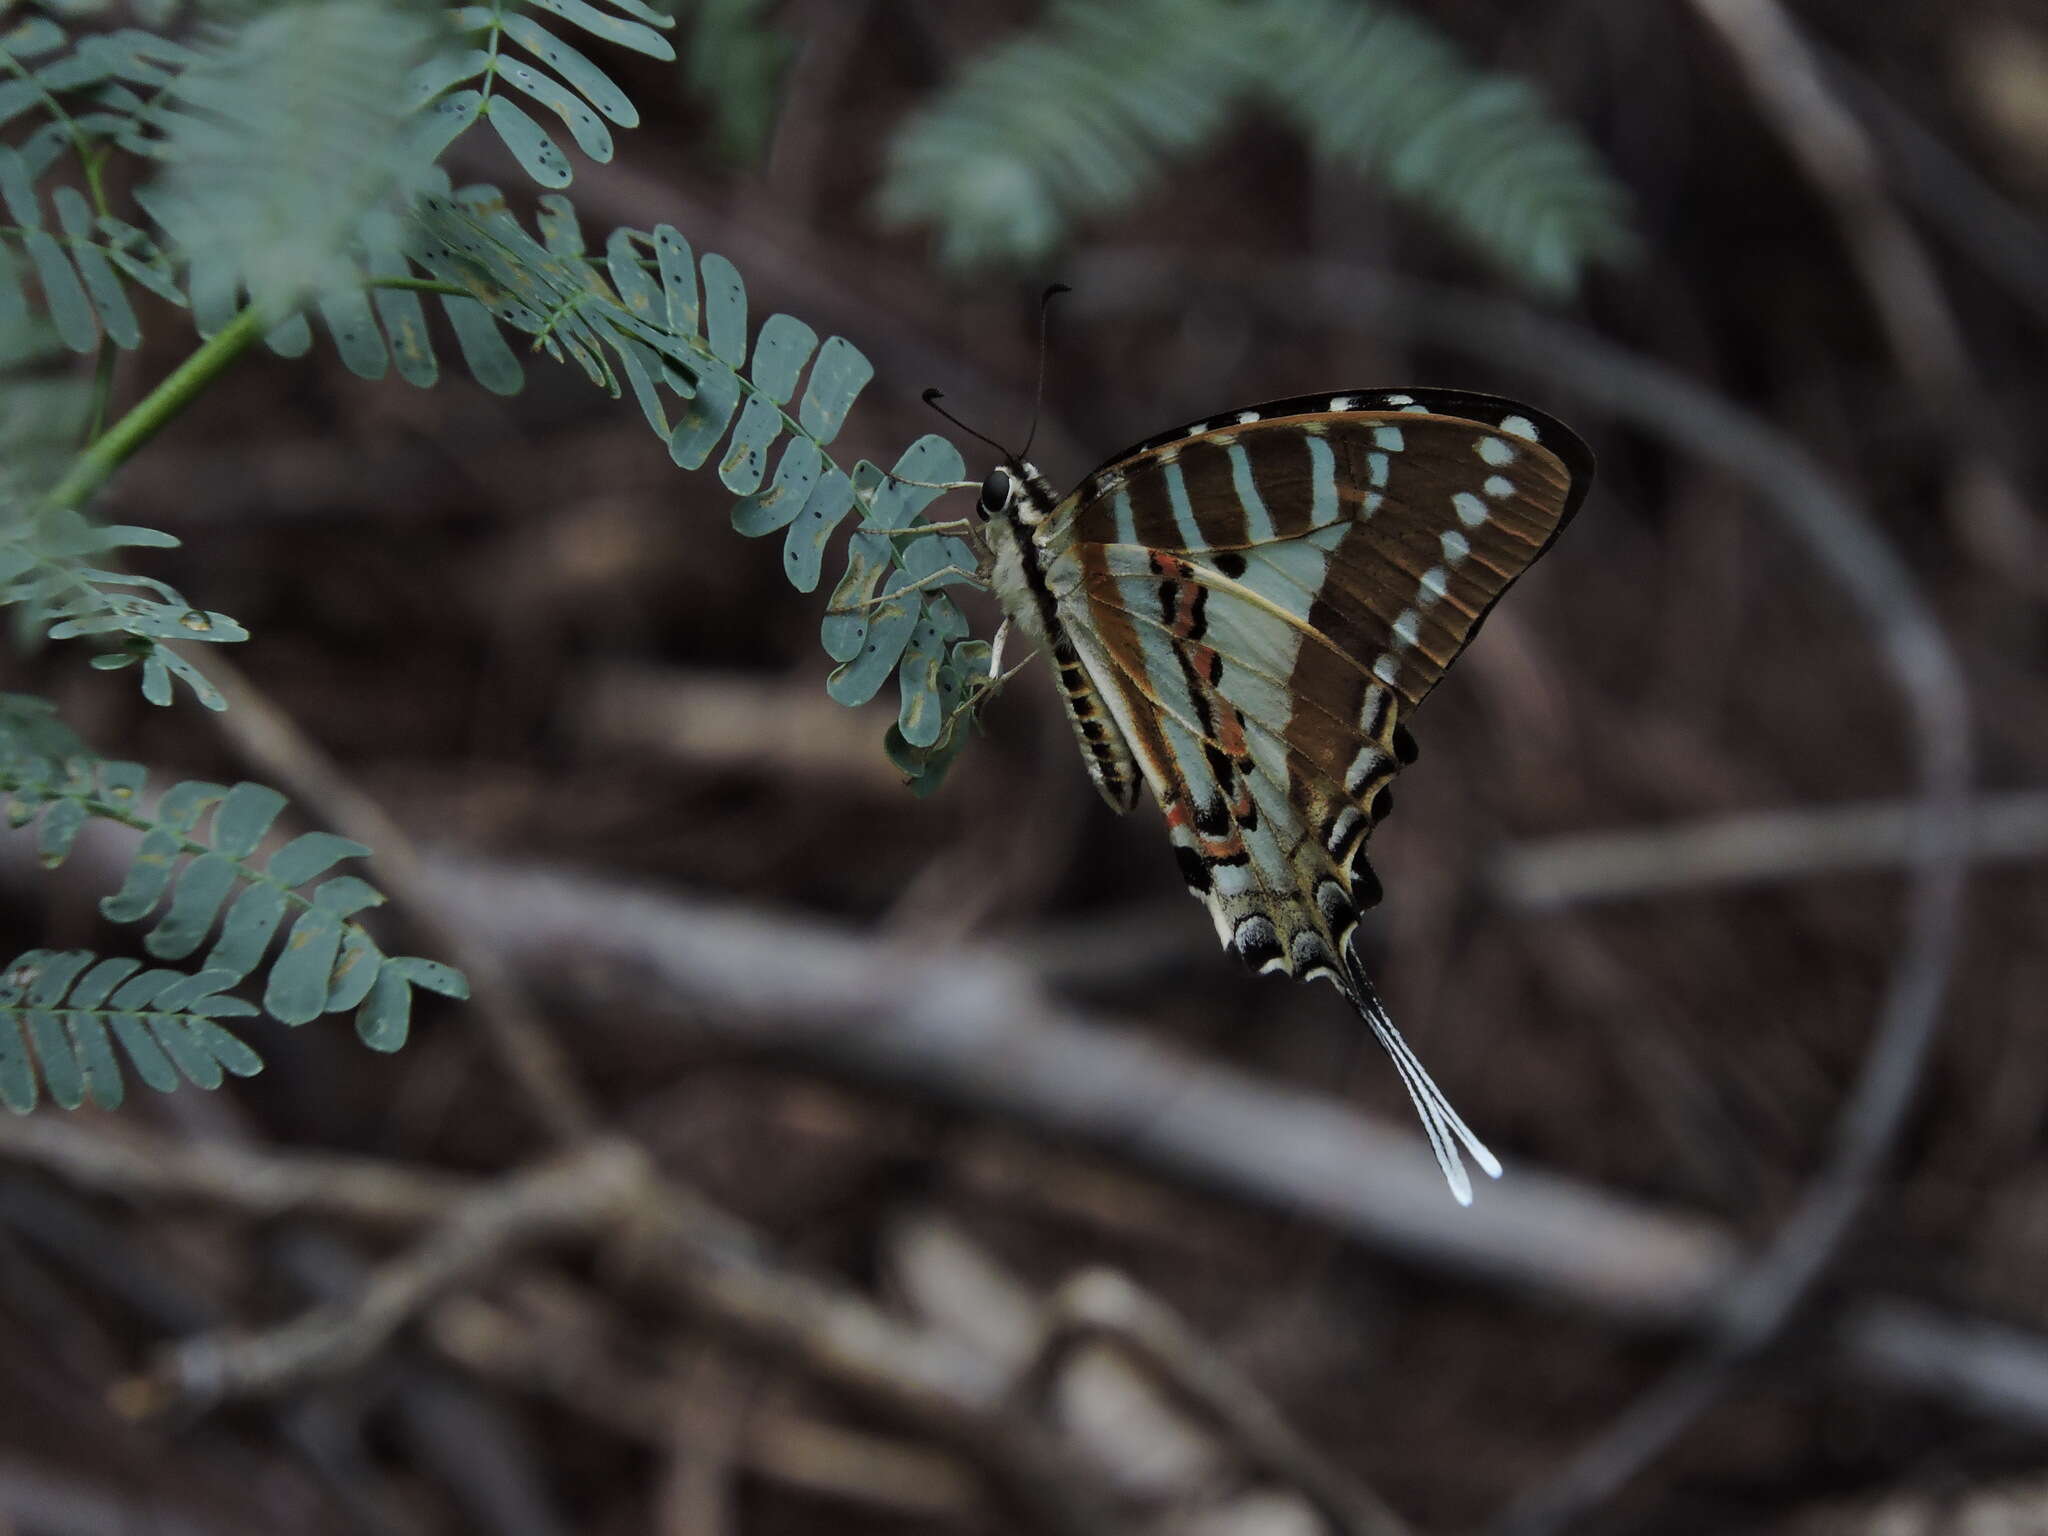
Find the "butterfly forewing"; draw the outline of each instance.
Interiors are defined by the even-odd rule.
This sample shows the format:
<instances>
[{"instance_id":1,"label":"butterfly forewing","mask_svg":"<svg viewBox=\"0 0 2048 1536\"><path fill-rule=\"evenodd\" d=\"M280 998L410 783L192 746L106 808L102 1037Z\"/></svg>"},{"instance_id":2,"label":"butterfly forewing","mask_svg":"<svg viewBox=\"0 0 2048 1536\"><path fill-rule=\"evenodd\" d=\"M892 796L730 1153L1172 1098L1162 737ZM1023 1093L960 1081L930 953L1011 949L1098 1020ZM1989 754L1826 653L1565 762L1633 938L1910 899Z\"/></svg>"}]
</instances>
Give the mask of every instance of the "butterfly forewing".
<instances>
[{"instance_id":1,"label":"butterfly forewing","mask_svg":"<svg viewBox=\"0 0 2048 1536\"><path fill-rule=\"evenodd\" d=\"M1237 578L1370 673L1376 666L1408 707L1424 697L1506 587L1542 551L1575 511L1590 475L1591 457L1569 429L1528 407L1482 395L1421 390L1292 400L1254 408L1152 442L1093 473L1063 508L1072 541L1187 553L1205 570Z\"/></svg>"},{"instance_id":2,"label":"butterfly forewing","mask_svg":"<svg viewBox=\"0 0 2048 1536\"><path fill-rule=\"evenodd\" d=\"M1512 401L1454 391L1411 390L1312 397L1257 406L1152 439L1103 465L1028 533L1035 595L997 586L1014 613L1030 600L1046 625L1091 768L1108 753L1102 735L1112 725L1162 806L1187 885L1207 903L1222 941L1255 969L1330 978L1355 1001L1396 1061L1455 1193L1470 1198L1456 1143L1498 1171L1395 1033L1349 945L1359 912L1380 894L1362 850L1372 826L1391 810L1390 780L1414 750L1403 720L1460 652L1509 583L1540 554L1578 507L1591 477L1591 454L1561 423Z\"/></svg>"}]
</instances>

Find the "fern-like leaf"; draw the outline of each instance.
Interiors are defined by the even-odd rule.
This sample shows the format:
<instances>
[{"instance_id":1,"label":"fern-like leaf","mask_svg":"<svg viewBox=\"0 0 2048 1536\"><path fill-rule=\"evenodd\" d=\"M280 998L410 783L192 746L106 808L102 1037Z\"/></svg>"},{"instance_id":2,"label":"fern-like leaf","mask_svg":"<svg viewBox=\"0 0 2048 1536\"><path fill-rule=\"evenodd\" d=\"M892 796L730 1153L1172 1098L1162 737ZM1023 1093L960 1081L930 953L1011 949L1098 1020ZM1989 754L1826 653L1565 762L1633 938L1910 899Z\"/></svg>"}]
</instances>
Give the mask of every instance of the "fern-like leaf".
<instances>
[{"instance_id":1,"label":"fern-like leaf","mask_svg":"<svg viewBox=\"0 0 2048 1536\"><path fill-rule=\"evenodd\" d=\"M138 1077L160 1092L176 1087L180 1077L208 1090L220 1086L226 1073L246 1077L261 1069L261 1058L217 1019L255 1014L255 1005L223 992L238 979L225 971L142 970L133 958L100 959L87 951L30 950L14 958L0 974L0 1104L18 1114L34 1109L41 1090L62 1108L76 1108L88 1098L102 1108L116 1108L125 1096L116 1043Z\"/></svg>"},{"instance_id":2,"label":"fern-like leaf","mask_svg":"<svg viewBox=\"0 0 2048 1536\"><path fill-rule=\"evenodd\" d=\"M33 1059L50 1096L62 1105L119 1094L104 1044L110 1029L146 1083L171 1087L163 1056L201 1086L218 1086L222 1070L245 1074L257 1067L253 1052L209 1020L260 1011L228 989L261 980L262 1013L293 1026L329 1013L354 1011L358 1035L375 1049L393 1050L404 1042L414 986L456 997L468 995L462 974L433 960L386 955L355 916L385 899L373 886L335 867L369 852L350 840L316 830L287 840L264 856L285 798L261 785L178 782L146 805L147 774L139 764L97 758L65 727L45 700L0 694L0 794L10 826L33 827L39 856L51 868L67 859L83 827L99 819L142 833L119 890L100 903L110 921L133 925L155 918L142 941L156 961L185 962L206 949L196 971L158 968L129 978L139 962L76 955L23 957L0 986L0 1102L21 1111L35 1103Z\"/></svg>"},{"instance_id":3,"label":"fern-like leaf","mask_svg":"<svg viewBox=\"0 0 2048 1536\"><path fill-rule=\"evenodd\" d=\"M122 636L121 648L95 658L95 666L114 668L140 664L144 697L162 706L171 702L173 677L186 683L203 705L217 710L225 707L219 694L188 661L160 643L169 640L230 644L247 638L247 631L230 616L194 607L165 582L113 568L105 557L128 547L176 547L176 538L150 529L117 525L95 526L70 508L54 508L18 516L0 526L0 606L17 605L19 626L58 640L82 636Z\"/></svg>"},{"instance_id":4,"label":"fern-like leaf","mask_svg":"<svg viewBox=\"0 0 2048 1536\"><path fill-rule=\"evenodd\" d=\"M927 784L959 748L961 711L985 665L944 585L975 582L973 553L960 540L918 527L926 504L965 473L956 450L936 436L915 442L891 469L835 463L829 448L873 368L852 344L782 314L754 323L741 274L720 255L698 255L675 229L618 230L592 252L567 201L545 195L531 233L490 187L456 191L424 161L485 114L540 180L567 179L559 148L514 97L554 113L589 154L609 154L608 128L638 120L624 92L561 33L670 58L665 16L640 0L550 0L452 9L464 47L431 56L397 0L307 0L268 9L190 49L130 30L71 39L53 22L14 33L16 96L0 80L0 112L43 118L23 145L0 149L0 196L16 226L0 233L0 327L37 316L73 349L140 337L129 287L188 302L203 336L264 315L271 349L294 356L312 346L316 315L353 371L432 384L440 371L419 288L433 288L473 377L502 394L522 387L522 363L500 332L508 328L617 396L629 392L681 468L714 467L744 534L782 533L782 568L799 590L816 590L835 544L847 550L820 638L836 665L828 689L848 705L870 700L894 675L901 693L891 748ZM168 703L179 680L216 708L220 697L166 640L243 638L232 619L196 610L164 583L114 570L105 552L164 540L144 529L94 529L67 506L0 524L0 600L52 637L105 636L120 642L93 665L137 668L147 698ZM236 958L291 913L290 962L271 966L264 997L279 1018L306 1017L325 972L355 951L343 913L283 900L232 848L185 848L183 870L153 894L170 905L147 944L159 958L179 958L225 913ZM165 241L103 209L94 165L109 145L166 164L138 201ZM402 1033L406 973L380 967L360 981L366 1038ZM43 200L36 181L69 151L86 174L93 201L60 184ZM699 33L752 16L743 6L699 14ZM46 824L60 833L87 813L76 798Z\"/></svg>"},{"instance_id":5,"label":"fern-like leaf","mask_svg":"<svg viewBox=\"0 0 2048 1536\"><path fill-rule=\"evenodd\" d=\"M394 192L408 198L424 170L402 129L402 105L392 84L428 52L433 34L413 7L366 0L323 0L278 8L234 30L168 83L164 104L145 111L167 171L140 200L195 269L194 282L231 295L241 287L264 313L285 317L304 295L355 288L355 266L344 255L364 212Z\"/></svg>"},{"instance_id":6,"label":"fern-like leaf","mask_svg":"<svg viewBox=\"0 0 2048 1536\"><path fill-rule=\"evenodd\" d=\"M1168 161L1190 153L1211 139L1226 120L1243 78L1226 36L1238 7L1216 0L1142 0L1112 5L1095 0L1063 0L1040 27L988 52L902 125L892 140L878 209L885 223L936 227L941 262L959 270L996 262L1031 263L1054 250L1074 223L1129 205L1159 180Z\"/></svg>"},{"instance_id":7,"label":"fern-like leaf","mask_svg":"<svg viewBox=\"0 0 2048 1536\"><path fill-rule=\"evenodd\" d=\"M960 483L966 470L957 450L940 436L921 437L888 472L866 462L843 470L828 451L873 367L844 337L824 340L794 316L771 315L753 332L744 280L730 262L715 253L697 254L676 229L615 230L606 243L601 272L564 200L543 196L540 240L524 232L493 190L422 200L413 259L449 284L469 289L494 317L617 395L629 387L678 466L693 470L715 464L722 485L737 496L732 524L749 537L782 532L784 575L802 592L818 589L826 557L850 514L860 513L820 637L837 666L827 690L847 706L866 703L895 675L900 693L897 730L911 751L938 747L973 675L954 655L967 638L967 622L942 587L977 583L975 553L956 536L918 530L917 518L945 486Z\"/></svg>"},{"instance_id":8,"label":"fern-like leaf","mask_svg":"<svg viewBox=\"0 0 2048 1536\"><path fill-rule=\"evenodd\" d=\"M570 161L552 133L528 111L535 106L557 121L584 154L600 162L610 161L613 145L606 121L621 127L638 126L638 113L625 92L603 69L559 33L568 28L617 46L667 61L675 51L661 31L674 25L673 20L638 0L534 0L531 8L551 14L552 28L521 10L501 4L460 6L450 13L464 45L420 63L409 79L409 107L420 115L422 142L437 154L477 121L487 121L527 174L542 187L561 188L574 179Z\"/></svg>"},{"instance_id":9,"label":"fern-like leaf","mask_svg":"<svg viewBox=\"0 0 2048 1536\"><path fill-rule=\"evenodd\" d=\"M1265 0L1258 44L1244 55L1259 72L1262 98L1285 115L1323 158L1377 181L1428 211L1477 249L1539 290L1569 294L1588 263L1625 257L1633 247L1626 196L1587 140L1550 114L1527 81L1475 71L1438 33L1385 6L1344 0Z\"/></svg>"},{"instance_id":10,"label":"fern-like leaf","mask_svg":"<svg viewBox=\"0 0 2048 1536\"><path fill-rule=\"evenodd\" d=\"M1315 153L1413 202L1487 257L1538 290L1567 293L1591 263L1623 257L1632 247L1625 195L1586 140L1546 111L1526 82L1474 70L1435 30L1371 0L1066 0L1037 29L992 50L896 132L877 208L887 222L935 227L941 259L955 268L1043 259L1080 221L1128 207L1241 109L1264 109L1292 122Z\"/></svg>"}]
</instances>

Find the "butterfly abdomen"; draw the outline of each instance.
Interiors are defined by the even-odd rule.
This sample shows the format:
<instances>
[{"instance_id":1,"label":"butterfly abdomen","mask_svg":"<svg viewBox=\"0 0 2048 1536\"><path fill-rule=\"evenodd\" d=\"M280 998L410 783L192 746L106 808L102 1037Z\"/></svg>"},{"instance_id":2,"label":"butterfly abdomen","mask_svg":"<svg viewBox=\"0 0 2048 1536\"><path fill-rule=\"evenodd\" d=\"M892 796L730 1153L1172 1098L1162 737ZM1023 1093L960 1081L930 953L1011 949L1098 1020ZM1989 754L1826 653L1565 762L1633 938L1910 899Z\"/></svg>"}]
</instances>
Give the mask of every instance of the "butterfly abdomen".
<instances>
[{"instance_id":1,"label":"butterfly abdomen","mask_svg":"<svg viewBox=\"0 0 2048 1536\"><path fill-rule=\"evenodd\" d=\"M1010 511L991 519L984 533L992 555L991 585L1009 617L1038 649L1045 652L1053 669L1060 695L1092 782L1110 807L1122 814L1136 805L1139 778L1128 742L1104 701L1062 620L1048 585L1034 525L1044 522L1029 475L1024 481L1026 499L1017 504L1032 514L1032 524Z\"/></svg>"}]
</instances>

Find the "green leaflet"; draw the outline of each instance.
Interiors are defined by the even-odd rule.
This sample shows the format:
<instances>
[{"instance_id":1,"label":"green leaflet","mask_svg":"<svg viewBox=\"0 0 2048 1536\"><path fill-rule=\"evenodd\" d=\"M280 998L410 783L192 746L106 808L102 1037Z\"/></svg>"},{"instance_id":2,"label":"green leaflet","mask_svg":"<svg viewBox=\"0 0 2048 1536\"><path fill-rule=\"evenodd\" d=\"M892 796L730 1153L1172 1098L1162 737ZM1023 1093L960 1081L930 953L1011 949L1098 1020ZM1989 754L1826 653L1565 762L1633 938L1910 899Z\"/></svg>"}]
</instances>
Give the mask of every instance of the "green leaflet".
<instances>
[{"instance_id":1,"label":"green leaflet","mask_svg":"<svg viewBox=\"0 0 2048 1536\"><path fill-rule=\"evenodd\" d=\"M487 99L482 115L488 119L508 151L532 179L540 185L553 188L567 186L574 178L566 157L548 133L514 102L500 94Z\"/></svg>"},{"instance_id":2,"label":"green leaflet","mask_svg":"<svg viewBox=\"0 0 2048 1536\"><path fill-rule=\"evenodd\" d=\"M745 536L756 537L785 527L803 511L812 486L816 483L824 463L823 453L813 438L796 437L787 444L769 487L755 494L743 497L733 506L732 521L735 530Z\"/></svg>"},{"instance_id":3,"label":"green leaflet","mask_svg":"<svg viewBox=\"0 0 2048 1536\"><path fill-rule=\"evenodd\" d=\"M628 96L601 67L559 34L561 30L581 31L608 44L668 60L675 52L660 32L674 21L631 0L609 0L602 5L576 0L531 0L532 9L552 13L558 24L550 28L518 8L477 5L454 7L449 20L464 42L416 68L409 80L409 109L428 121L439 115L429 139L434 157L479 118L486 118L526 173L543 187L566 187L574 176L570 162L548 132L504 93L510 87L561 121L583 154L600 162L610 160L613 146L606 120L625 128L637 125L640 116Z\"/></svg>"}]
</instances>

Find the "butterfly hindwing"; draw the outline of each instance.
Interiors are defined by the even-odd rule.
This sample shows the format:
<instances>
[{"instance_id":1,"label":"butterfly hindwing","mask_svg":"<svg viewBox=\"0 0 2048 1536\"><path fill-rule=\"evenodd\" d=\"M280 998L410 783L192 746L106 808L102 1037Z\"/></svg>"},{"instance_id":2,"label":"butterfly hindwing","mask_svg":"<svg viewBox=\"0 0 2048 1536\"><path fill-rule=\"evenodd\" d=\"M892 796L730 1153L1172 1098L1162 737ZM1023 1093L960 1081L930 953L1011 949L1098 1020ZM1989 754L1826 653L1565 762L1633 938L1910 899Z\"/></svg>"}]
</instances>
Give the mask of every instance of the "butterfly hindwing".
<instances>
[{"instance_id":1,"label":"butterfly hindwing","mask_svg":"<svg viewBox=\"0 0 2048 1536\"><path fill-rule=\"evenodd\" d=\"M1308 678L1321 692L1289 691L1302 680L1299 631L1281 622L1245 590L1188 557L1150 552L1144 574L1121 575L1103 565L1124 563L1125 550L1080 545L1070 561L1086 573L1079 579L1113 691L1135 695L1140 726L1149 714L1172 720L1203 745L1211 779L1227 791L1237 775L1249 778L1260 799L1280 798L1268 819L1277 820L1282 809L1312 843L1297 838L1286 847L1288 864L1303 882L1333 876L1356 906L1371 906L1379 894L1362 857L1365 832L1387 810L1386 788L1409 745L1392 691L1352 666L1334 665ZM1167 622L1169 601L1183 617ZM1134 744L1145 758L1142 729Z\"/></svg>"},{"instance_id":2,"label":"butterfly hindwing","mask_svg":"<svg viewBox=\"0 0 2048 1536\"><path fill-rule=\"evenodd\" d=\"M1256 972L1281 971L1301 979L1328 978L1354 1003L1392 1058L1456 1199L1468 1204L1472 1194L1459 1147L1495 1177L1500 1165L1451 1107L1394 1027L1350 944L1360 911L1378 900L1379 886L1362 853L1372 814L1270 729L1267 722L1233 704L1222 685L1233 674L1204 665L1203 645L1185 636L1169 643L1177 665L1161 668L1155 631L1149 659L1135 627L1120 630L1114 620L1073 639L1089 670L1107 680L1103 692L1161 806L1185 881L1210 912L1220 940ZM1403 755L1389 690L1381 689L1385 714L1360 756L1376 755L1389 778ZM1363 793L1384 814L1384 786Z\"/></svg>"}]
</instances>

